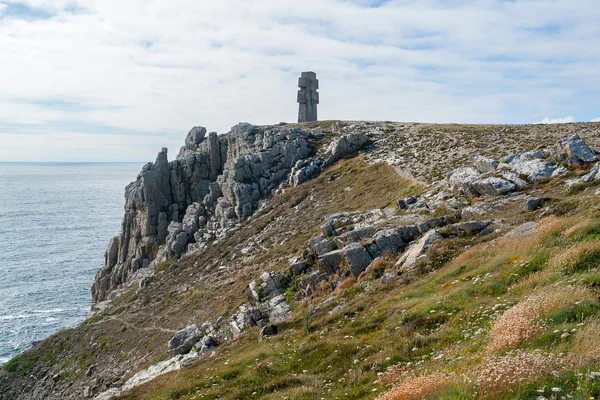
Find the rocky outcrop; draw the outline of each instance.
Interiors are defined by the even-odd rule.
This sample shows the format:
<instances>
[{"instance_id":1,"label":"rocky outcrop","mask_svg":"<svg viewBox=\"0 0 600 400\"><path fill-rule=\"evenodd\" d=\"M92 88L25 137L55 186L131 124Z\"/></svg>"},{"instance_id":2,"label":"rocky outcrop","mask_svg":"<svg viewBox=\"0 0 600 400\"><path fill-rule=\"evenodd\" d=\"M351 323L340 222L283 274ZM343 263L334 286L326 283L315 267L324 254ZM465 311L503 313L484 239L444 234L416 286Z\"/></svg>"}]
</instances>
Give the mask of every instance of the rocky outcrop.
<instances>
[{"instance_id":1,"label":"rocky outcrop","mask_svg":"<svg viewBox=\"0 0 600 400\"><path fill-rule=\"evenodd\" d=\"M92 290L94 304L108 299L110 293L129 280L137 271L164 261L177 259L189 250L200 250L210 241L222 238L241 221L252 215L257 208L261 199L271 194L283 184L298 185L318 175L325 164L329 164L349 153L357 151L369 141L364 135L351 134L336 138L326 150L326 158L309 159L315 152L308 140L323 133L297 127L258 127L242 122L225 135L219 136L214 132L207 135L204 127L195 127L189 132L176 160L168 162L166 149L162 149L155 162L144 166L136 181L127 186L125 193L125 212L120 235L111 240L106 251L104 267L98 271Z\"/></svg>"}]
</instances>

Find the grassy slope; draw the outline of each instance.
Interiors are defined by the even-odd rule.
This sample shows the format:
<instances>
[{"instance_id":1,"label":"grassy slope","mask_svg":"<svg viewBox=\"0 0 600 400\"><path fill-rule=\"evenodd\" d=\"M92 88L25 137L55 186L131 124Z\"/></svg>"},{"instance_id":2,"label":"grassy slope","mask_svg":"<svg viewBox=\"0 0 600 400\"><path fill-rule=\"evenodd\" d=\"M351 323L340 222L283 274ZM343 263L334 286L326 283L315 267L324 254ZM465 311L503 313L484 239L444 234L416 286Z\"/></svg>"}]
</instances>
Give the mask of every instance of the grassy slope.
<instances>
[{"instance_id":1,"label":"grassy slope","mask_svg":"<svg viewBox=\"0 0 600 400\"><path fill-rule=\"evenodd\" d=\"M374 398L396 385L386 399L477 399L525 399L566 395L585 400L600 396L600 378L589 378L590 372L600 371L600 349L597 343L600 332L597 316L600 312L600 203L582 193L568 193L559 186L548 184L533 190L546 192L556 199L553 208L558 215L544 218L535 232L526 238L502 238L498 236L456 239L432 250L430 266L442 266L432 272L404 278L400 283L385 285L371 278L337 292L337 300L313 313L309 311L310 304L297 304L293 320L283 324L281 335L256 343L257 331L250 332L192 368L156 380L131 392L123 399L285 399L341 399ZM534 216L507 206L498 214L515 222ZM312 302L317 305L331 294L324 293ZM346 304L338 313L328 313L341 302ZM390 268L392 260L382 264Z\"/></svg>"},{"instance_id":2,"label":"grassy slope","mask_svg":"<svg viewBox=\"0 0 600 400\"><path fill-rule=\"evenodd\" d=\"M310 238L317 234L324 215L342 210L367 210L393 205L395 200L416 191L415 185L397 176L391 167L386 165L368 165L356 157L338 163L313 181L274 197L265 208L243 224L242 228L222 242L211 246L201 254L189 260L183 267L173 270L166 264L160 267L157 275L148 287L138 292L136 286L117 299L105 313L88 320L75 329L62 331L7 363L4 369L12 373L13 384L22 385L17 391L27 390L29 376L50 376L61 374L56 384L65 388L73 382L81 386L102 386L120 379L124 381L136 371L168 357L166 343L176 331L189 324L216 320L219 315L228 315L246 300L246 285L264 270L287 270L289 257L297 256ZM85 376L86 369L93 364L99 365L96 372L89 377ZM241 249L249 245L252 251L242 257ZM97 376L102 378L99 382L92 382ZM0 390L3 384L0 370Z\"/></svg>"}]
</instances>

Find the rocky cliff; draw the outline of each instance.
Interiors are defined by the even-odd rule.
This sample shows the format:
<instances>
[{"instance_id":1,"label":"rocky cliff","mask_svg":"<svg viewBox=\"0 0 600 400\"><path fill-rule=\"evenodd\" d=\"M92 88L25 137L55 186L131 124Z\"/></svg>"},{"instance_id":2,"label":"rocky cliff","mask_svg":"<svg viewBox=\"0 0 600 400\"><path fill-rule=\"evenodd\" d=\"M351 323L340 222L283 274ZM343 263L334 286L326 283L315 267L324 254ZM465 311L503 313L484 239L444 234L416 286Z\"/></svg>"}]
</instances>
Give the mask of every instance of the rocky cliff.
<instances>
[{"instance_id":1,"label":"rocky cliff","mask_svg":"<svg viewBox=\"0 0 600 400\"><path fill-rule=\"evenodd\" d=\"M317 151L313 143L322 140L324 134L321 130L282 126L272 127L259 127L242 123L232 128L229 133L219 136L213 132L207 135L204 127L194 127L188 134L176 159L168 162L166 147L160 151L155 162L146 164L138 176L125 190L125 213L120 234L111 240L105 253L105 266L97 273L92 292L93 303L107 301L111 292L129 281L136 272L161 262L179 258L183 253L203 248L207 242L221 238L255 212L261 200L288 185L297 185L317 175L323 167L366 144L368 140L363 134L348 135L337 139L323 157L306 160Z\"/></svg>"}]
</instances>

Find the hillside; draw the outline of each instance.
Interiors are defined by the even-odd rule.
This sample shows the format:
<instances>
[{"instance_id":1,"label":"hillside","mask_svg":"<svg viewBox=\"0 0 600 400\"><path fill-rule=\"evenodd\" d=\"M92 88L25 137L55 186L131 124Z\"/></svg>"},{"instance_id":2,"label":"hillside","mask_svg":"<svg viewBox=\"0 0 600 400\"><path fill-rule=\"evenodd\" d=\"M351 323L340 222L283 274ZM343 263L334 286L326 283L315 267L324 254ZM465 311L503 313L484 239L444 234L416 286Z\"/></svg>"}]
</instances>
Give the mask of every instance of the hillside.
<instances>
[{"instance_id":1,"label":"hillside","mask_svg":"<svg viewBox=\"0 0 600 400\"><path fill-rule=\"evenodd\" d=\"M443 125L379 122L330 121L258 127L240 123L225 135L207 134L204 128L193 128L175 160L168 162L166 149L127 187L122 231L108 246L105 265L98 273L92 292L94 306L89 318L74 329L59 332L6 364L0 372L0 399L113 399L353 399L598 398L600 394L600 201L600 177L595 149L600 149L600 123L553 125Z\"/></svg>"}]
</instances>

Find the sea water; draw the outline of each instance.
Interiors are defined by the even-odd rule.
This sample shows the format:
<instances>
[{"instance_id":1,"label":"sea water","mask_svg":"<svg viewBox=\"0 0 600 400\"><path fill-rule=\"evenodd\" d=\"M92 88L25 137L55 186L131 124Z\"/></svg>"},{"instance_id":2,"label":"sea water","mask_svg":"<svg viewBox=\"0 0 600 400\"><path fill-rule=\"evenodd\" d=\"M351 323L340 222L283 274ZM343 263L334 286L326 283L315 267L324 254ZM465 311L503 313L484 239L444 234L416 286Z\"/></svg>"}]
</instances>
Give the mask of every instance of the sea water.
<instances>
[{"instance_id":1,"label":"sea water","mask_svg":"<svg viewBox=\"0 0 600 400\"><path fill-rule=\"evenodd\" d=\"M0 163L0 365L27 348L35 341L41 340L63 328L73 327L84 319L91 306L91 287L96 271L103 265L105 249L111 237L118 234L123 213L124 187L135 179L143 164L136 163Z\"/></svg>"}]
</instances>

